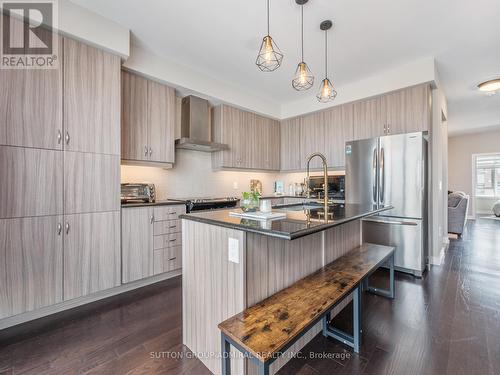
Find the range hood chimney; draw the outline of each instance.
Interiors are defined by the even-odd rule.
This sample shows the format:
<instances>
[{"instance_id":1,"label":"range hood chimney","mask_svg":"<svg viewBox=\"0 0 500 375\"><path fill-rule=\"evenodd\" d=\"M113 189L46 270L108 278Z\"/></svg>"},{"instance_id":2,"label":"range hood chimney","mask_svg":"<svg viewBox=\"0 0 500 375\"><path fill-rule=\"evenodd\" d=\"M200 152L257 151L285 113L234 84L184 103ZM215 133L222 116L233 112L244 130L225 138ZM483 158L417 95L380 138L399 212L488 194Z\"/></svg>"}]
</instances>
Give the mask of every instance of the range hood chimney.
<instances>
[{"instance_id":1,"label":"range hood chimney","mask_svg":"<svg viewBox=\"0 0 500 375\"><path fill-rule=\"evenodd\" d=\"M176 141L176 149L185 149L208 152L220 151L228 149L228 145L212 142L211 133L211 129L209 119L209 106L207 100L192 95L182 98L181 123L181 138Z\"/></svg>"}]
</instances>

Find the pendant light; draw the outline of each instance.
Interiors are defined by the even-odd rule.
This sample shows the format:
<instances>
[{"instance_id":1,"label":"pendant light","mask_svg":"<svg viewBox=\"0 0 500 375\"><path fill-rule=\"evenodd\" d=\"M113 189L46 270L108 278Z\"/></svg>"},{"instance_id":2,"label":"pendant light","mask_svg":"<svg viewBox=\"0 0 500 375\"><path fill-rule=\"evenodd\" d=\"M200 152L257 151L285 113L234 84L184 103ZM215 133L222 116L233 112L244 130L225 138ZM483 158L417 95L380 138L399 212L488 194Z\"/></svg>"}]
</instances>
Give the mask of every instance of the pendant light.
<instances>
[{"instance_id":1,"label":"pendant light","mask_svg":"<svg viewBox=\"0 0 500 375\"><path fill-rule=\"evenodd\" d=\"M308 90L313 86L314 82L314 77L306 63L304 61L304 10L304 6L309 0L296 0L296 3L301 6L301 61L298 65L292 82L292 86L295 90L300 91Z\"/></svg>"},{"instance_id":2,"label":"pendant light","mask_svg":"<svg viewBox=\"0 0 500 375\"><path fill-rule=\"evenodd\" d=\"M334 100L337 94L331 82L328 77L328 58L327 54L328 48L328 41L327 37L328 31L332 26L332 21L328 20L324 20L320 25L320 29L325 31L325 77L322 81L320 85L319 90L316 96L319 101L325 103L329 101Z\"/></svg>"},{"instance_id":3,"label":"pendant light","mask_svg":"<svg viewBox=\"0 0 500 375\"><path fill-rule=\"evenodd\" d=\"M260 70L266 72L270 72L275 70L280 67L281 63L282 63L283 55L278 47L270 35L269 30L269 0L267 0L267 35L263 39L256 61L256 65L258 66Z\"/></svg>"}]
</instances>

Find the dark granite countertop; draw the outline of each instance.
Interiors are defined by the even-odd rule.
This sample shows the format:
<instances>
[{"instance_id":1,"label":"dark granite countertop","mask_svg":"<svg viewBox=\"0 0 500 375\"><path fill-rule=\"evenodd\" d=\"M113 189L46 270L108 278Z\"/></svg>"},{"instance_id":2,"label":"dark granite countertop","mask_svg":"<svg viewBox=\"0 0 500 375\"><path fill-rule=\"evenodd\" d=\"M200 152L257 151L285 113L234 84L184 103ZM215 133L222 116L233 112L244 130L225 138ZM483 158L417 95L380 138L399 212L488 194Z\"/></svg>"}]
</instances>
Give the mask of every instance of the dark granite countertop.
<instances>
[{"instance_id":1,"label":"dark granite countertop","mask_svg":"<svg viewBox=\"0 0 500 375\"><path fill-rule=\"evenodd\" d=\"M300 204L272 210L275 212L283 212L287 214L286 218L268 221L263 221L231 216L229 214L233 209L227 209L212 211L207 211L181 215L180 218L240 230L246 231L279 238L290 240L302 237L328 229L358 219L378 213L392 208L392 206L386 206L381 208L377 208L372 205L346 204L334 204L329 207L329 219L325 222L323 213L324 209L321 205L311 204L304 205Z\"/></svg>"},{"instance_id":2,"label":"dark granite countertop","mask_svg":"<svg viewBox=\"0 0 500 375\"><path fill-rule=\"evenodd\" d=\"M187 202L183 200L160 200L162 201L151 202L153 203L145 202L140 202L122 203L121 206L122 208L137 207L155 206L176 205L183 205Z\"/></svg>"}]
</instances>

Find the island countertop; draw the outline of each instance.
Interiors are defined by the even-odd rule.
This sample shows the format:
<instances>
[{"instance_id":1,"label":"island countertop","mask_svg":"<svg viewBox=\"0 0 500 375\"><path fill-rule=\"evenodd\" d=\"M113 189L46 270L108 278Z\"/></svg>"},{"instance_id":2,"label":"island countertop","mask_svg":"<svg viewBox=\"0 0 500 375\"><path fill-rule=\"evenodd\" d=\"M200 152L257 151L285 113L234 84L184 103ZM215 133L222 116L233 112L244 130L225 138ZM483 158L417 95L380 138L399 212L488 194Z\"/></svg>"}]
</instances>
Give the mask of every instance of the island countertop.
<instances>
[{"instance_id":1,"label":"island countertop","mask_svg":"<svg viewBox=\"0 0 500 375\"><path fill-rule=\"evenodd\" d=\"M373 205L349 204L333 204L329 206L328 213L328 220L324 220L323 207L319 205L303 204L278 209L274 209L273 212L281 212L286 213L286 218L271 220L267 221L231 216L230 212L235 210L235 208L210 211L198 212L188 214L180 215L180 218L233 229L256 233L268 236L289 240L291 240L312 234L390 209L392 206L377 207Z\"/></svg>"}]
</instances>

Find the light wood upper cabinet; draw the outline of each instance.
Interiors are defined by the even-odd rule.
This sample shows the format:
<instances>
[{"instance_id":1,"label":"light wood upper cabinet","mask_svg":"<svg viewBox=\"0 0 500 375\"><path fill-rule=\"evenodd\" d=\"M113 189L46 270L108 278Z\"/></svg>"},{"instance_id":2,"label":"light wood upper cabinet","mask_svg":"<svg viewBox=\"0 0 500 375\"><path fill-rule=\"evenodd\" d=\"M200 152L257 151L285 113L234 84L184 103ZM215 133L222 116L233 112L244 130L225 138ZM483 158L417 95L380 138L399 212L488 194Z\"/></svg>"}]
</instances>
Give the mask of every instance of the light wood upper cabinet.
<instances>
[{"instance_id":1,"label":"light wood upper cabinet","mask_svg":"<svg viewBox=\"0 0 500 375\"><path fill-rule=\"evenodd\" d=\"M383 136L385 132L385 115L382 114L382 101L381 97L374 98L354 103L354 115L353 119L354 125L354 139L365 139Z\"/></svg>"},{"instance_id":2,"label":"light wood upper cabinet","mask_svg":"<svg viewBox=\"0 0 500 375\"><path fill-rule=\"evenodd\" d=\"M280 139L280 125L278 121L270 119L266 119L265 123L264 132L265 137L269 140L264 143L264 153L265 157L264 162L264 169L271 170L280 170L280 156L281 158L280 149L281 144Z\"/></svg>"},{"instance_id":3,"label":"light wood upper cabinet","mask_svg":"<svg viewBox=\"0 0 500 375\"><path fill-rule=\"evenodd\" d=\"M72 152L65 152L64 163L64 213L69 214L91 212L116 211L120 211L120 163L119 156L111 155Z\"/></svg>"},{"instance_id":4,"label":"light wood upper cabinet","mask_svg":"<svg viewBox=\"0 0 500 375\"><path fill-rule=\"evenodd\" d=\"M0 80L1 84L0 97L0 145L6 145L54 149L62 149L62 76L63 68L62 59L63 55L62 38L56 36L56 43L58 43L58 55L60 66L56 69L0 69ZM10 17L11 27L10 40L19 40L23 46L23 22ZM36 31L43 33L50 33L47 30L40 28ZM3 22L8 17L2 14Z\"/></svg>"},{"instance_id":5,"label":"light wood upper cabinet","mask_svg":"<svg viewBox=\"0 0 500 375\"><path fill-rule=\"evenodd\" d=\"M127 162L140 161L147 161L157 163L175 163L176 98L174 89L126 71L122 71L122 100L121 143L122 151L121 158Z\"/></svg>"},{"instance_id":6,"label":"light wood upper cabinet","mask_svg":"<svg viewBox=\"0 0 500 375\"><path fill-rule=\"evenodd\" d=\"M126 283L148 277L153 275L153 230L154 220L152 207L134 207L122 209L122 282Z\"/></svg>"},{"instance_id":7,"label":"light wood upper cabinet","mask_svg":"<svg viewBox=\"0 0 500 375\"><path fill-rule=\"evenodd\" d=\"M62 230L59 228L62 223L62 216L45 216L36 217L0 220L0 259L0 281L0 319L62 302L63 248Z\"/></svg>"},{"instance_id":8,"label":"light wood upper cabinet","mask_svg":"<svg viewBox=\"0 0 500 375\"><path fill-rule=\"evenodd\" d=\"M121 115L121 158L131 160L148 160L149 153L148 152L148 100L148 81L144 78L122 70L121 74L122 90Z\"/></svg>"},{"instance_id":9,"label":"light wood upper cabinet","mask_svg":"<svg viewBox=\"0 0 500 375\"><path fill-rule=\"evenodd\" d=\"M294 118L288 119L281 121L280 128L280 162L282 171L289 171L300 170L302 165L301 152L301 142L300 138L301 124L301 117L296 117Z\"/></svg>"},{"instance_id":10,"label":"light wood upper cabinet","mask_svg":"<svg viewBox=\"0 0 500 375\"><path fill-rule=\"evenodd\" d=\"M212 155L212 165L214 169L228 168L260 170L279 170L279 136L280 131L278 122L268 118L246 111L241 110L227 105L220 105L212 109L213 138L215 142L229 145L229 150L214 152Z\"/></svg>"},{"instance_id":11,"label":"light wood upper cabinet","mask_svg":"<svg viewBox=\"0 0 500 375\"><path fill-rule=\"evenodd\" d=\"M328 166L332 168L340 168L345 166L345 143L352 140L354 136L353 119L353 104L344 104L346 105L337 106L324 112L324 120L326 125L325 130L325 139L326 155L328 162Z\"/></svg>"},{"instance_id":12,"label":"light wood upper cabinet","mask_svg":"<svg viewBox=\"0 0 500 375\"><path fill-rule=\"evenodd\" d=\"M72 151L89 152L120 155L120 67L121 63L119 57L69 38L64 38L64 124L65 128L64 135L65 149Z\"/></svg>"},{"instance_id":13,"label":"light wood upper cabinet","mask_svg":"<svg viewBox=\"0 0 500 375\"><path fill-rule=\"evenodd\" d=\"M7 146L0 146L0 218L9 218L63 214L63 156L61 151Z\"/></svg>"},{"instance_id":14,"label":"light wood upper cabinet","mask_svg":"<svg viewBox=\"0 0 500 375\"><path fill-rule=\"evenodd\" d=\"M176 103L175 90L171 88L153 81L148 81L148 88L149 140L149 157L150 161L175 163L175 119Z\"/></svg>"},{"instance_id":15,"label":"light wood upper cabinet","mask_svg":"<svg viewBox=\"0 0 500 375\"><path fill-rule=\"evenodd\" d=\"M64 217L64 296L64 301L93 293L120 285L120 212L95 213L68 215Z\"/></svg>"},{"instance_id":16,"label":"light wood upper cabinet","mask_svg":"<svg viewBox=\"0 0 500 375\"><path fill-rule=\"evenodd\" d=\"M311 114L302 117L300 127L300 138L301 144L300 148L301 152L301 169L306 169L307 165L307 159L312 153L319 152L326 156L326 126L324 112L322 111ZM321 158L317 157L311 160L310 167L312 169L317 169L322 168L322 163Z\"/></svg>"},{"instance_id":17,"label":"light wood upper cabinet","mask_svg":"<svg viewBox=\"0 0 500 375\"><path fill-rule=\"evenodd\" d=\"M354 139L362 139L394 134L400 134L421 131L429 131L431 122L431 90L429 84L425 84L407 88L393 92L374 98L354 103Z\"/></svg>"},{"instance_id":18,"label":"light wood upper cabinet","mask_svg":"<svg viewBox=\"0 0 500 375\"><path fill-rule=\"evenodd\" d=\"M382 107L386 114L386 134L400 134L421 131L426 131L430 129L431 115L431 94L429 85L419 85L390 93L382 97Z\"/></svg>"}]
</instances>

